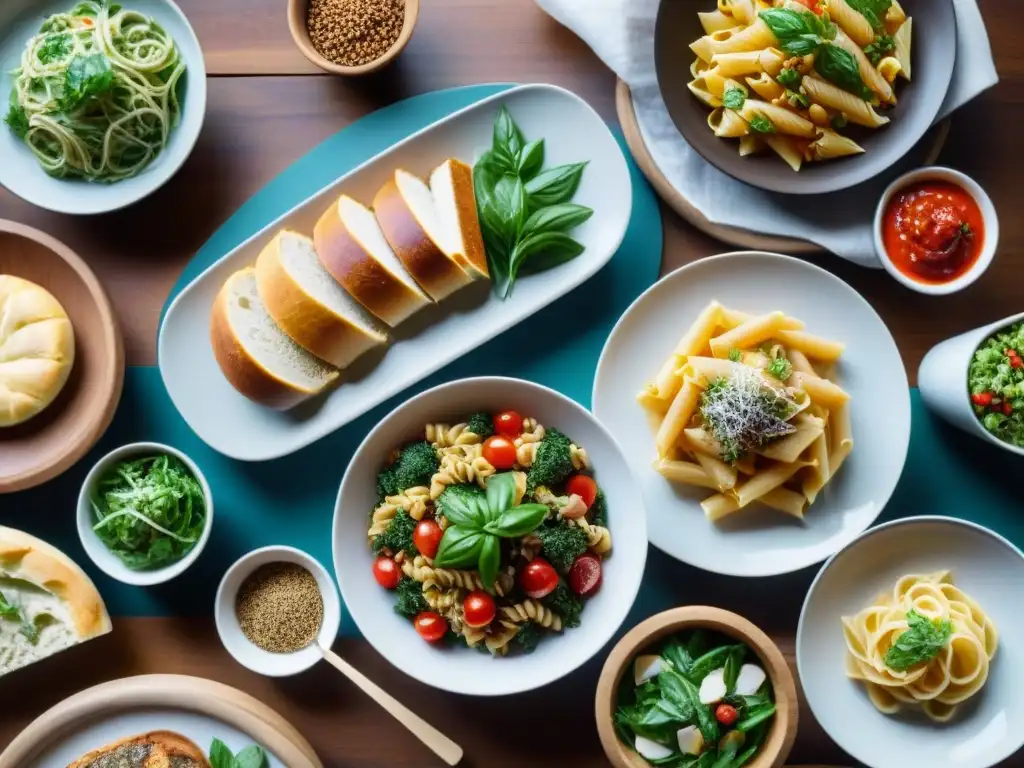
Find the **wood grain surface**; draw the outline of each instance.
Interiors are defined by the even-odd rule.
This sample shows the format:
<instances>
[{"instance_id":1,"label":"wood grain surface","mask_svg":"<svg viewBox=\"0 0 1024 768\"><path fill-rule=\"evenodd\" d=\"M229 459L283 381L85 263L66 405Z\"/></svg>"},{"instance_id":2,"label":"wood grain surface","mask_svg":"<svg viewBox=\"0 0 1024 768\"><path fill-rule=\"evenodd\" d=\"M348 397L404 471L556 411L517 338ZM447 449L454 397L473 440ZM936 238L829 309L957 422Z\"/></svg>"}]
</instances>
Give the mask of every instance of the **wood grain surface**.
<instances>
[{"instance_id":1,"label":"wood grain surface","mask_svg":"<svg viewBox=\"0 0 1024 768\"><path fill-rule=\"evenodd\" d=\"M424 0L415 34L394 66L364 80L345 80L324 74L303 59L288 34L284 0L177 0L200 35L211 77L207 119L195 152L175 179L153 197L127 210L99 217L73 218L37 210L0 189L0 217L36 226L66 242L92 266L110 294L123 329L129 365L154 365L158 315L170 287L194 252L244 200L320 141L356 119L384 105L428 90L491 81L547 81L567 87L588 100L609 122L615 123L615 78L578 38L545 16L530 0ZM4 701L18 704L0 708L0 744L6 744L25 724L62 698L90 685L124 675L159 672L200 675L241 688L277 709L309 738L327 766L439 766L415 739L352 686L324 668L284 682L263 679L236 665L220 646L207 606L196 606L196 617L168 619L115 619L115 633L2 681ZM987 188L1002 216L1002 238L994 266L977 284L957 296L935 299L908 292L882 272L864 270L826 254L805 257L847 280L877 308L895 335L913 382L922 355L940 339L1021 310L1021 287L1024 282L1024 218L1016 213L1020 185L1019 126L1024 124L1024 56L1017 0L981 0L1002 83L957 113L941 162L965 170ZM461 744L470 766L605 765L593 721L593 695L601 660L596 659L558 684L530 694L495 700L473 699L430 690L397 672L363 641L342 640L334 650ZM746 615L773 637L791 662L800 601L814 575L810 571L770 580L737 580L701 574L652 550L650 558L681 604L711 603ZM665 207L663 272L728 248L699 232ZM792 764L849 764L803 706Z\"/></svg>"}]
</instances>

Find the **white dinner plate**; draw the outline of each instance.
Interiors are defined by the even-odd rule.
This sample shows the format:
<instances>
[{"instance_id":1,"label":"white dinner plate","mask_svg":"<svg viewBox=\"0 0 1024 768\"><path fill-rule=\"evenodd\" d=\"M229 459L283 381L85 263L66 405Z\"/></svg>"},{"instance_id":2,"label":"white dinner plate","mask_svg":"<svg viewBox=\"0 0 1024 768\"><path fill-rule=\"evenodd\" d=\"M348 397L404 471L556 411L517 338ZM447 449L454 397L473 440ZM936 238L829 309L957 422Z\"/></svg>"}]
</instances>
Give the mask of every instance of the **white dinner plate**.
<instances>
[{"instance_id":1,"label":"white dinner plate","mask_svg":"<svg viewBox=\"0 0 1024 768\"><path fill-rule=\"evenodd\" d=\"M910 398L906 373L893 338L880 317L859 294L834 275L801 260L762 252L738 252L701 260L671 273L641 295L616 324L601 355L593 389L593 412L607 426L622 447L643 487L650 542L674 558L706 570L734 576L758 577L792 572L822 561L847 544L874 521L894 491L906 459L910 434ZM655 375L699 312L713 299L732 309L758 314L780 310L803 321L810 333L845 342L847 348L837 369L841 384L850 394L854 447L851 456L807 512L803 522L759 506L739 512L716 524L707 521L699 503L712 492L671 483L653 469L655 454L653 433L635 396Z\"/></svg>"},{"instance_id":2,"label":"white dinner plate","mask_svg":"<svg viewBox=\"0 0 1024 768\"><path fill-rule=\"evenodd\" d=\"M161 327L158 345L159 367L170 397L189 426L214 449L239 460L264 460L287 455L338 429L380 403L518 323L587 280L611 259L625 235L631 212L632 194L628 168L617 142L597 113L574 93L549 85L523 85L484 99L407 138L346 175L273 222L199 275L171 304ZM545 167L580 161L589 161L574 202L594 208L594 216L571 234L587 248L580 257L547 272L519 279L509 300L497 300L485 280L414 316L393 332L397 340L379 360L359 361L346 375L349 379L327 395L285 413L258 406L235 391L223 376L213 356L209 332L210 308L228 275L254 262L262 247L284 226L310 235L318 218L343 191L367 204L398 166L423 176L449 156L472 162L490 148L495 116L504 104L527 138L545 139Z\"/></svg>"},{"instance_id":3,"label":"white dinner plate","mask_svg":"<svg viewBox=\"0 0 1024 768\"><path fill-rule=\"evenodd\" d=\"M1019 609L1019 589L1024 577L1024 554L1004 538L976 524L941 516L902 519L870 530L825 564L810 588L801 613L796 646L799 674L809 706L818 722L837 744L860 762L878 768L904 768L920 766L931 768L988 768L1013 754L1024 742L1024 701L1017 686L1024 677L1024 616ZM931 573L950 569L954 584L977 603L999 630L999 644L983 689L958 709L950 723L932 724L920 712L904 712L892 717L882 714L871 703L863 684L847 679L844 668L846 649L840 617L855 614L866 607L880 594L890 592L898 579L906 575Z\"/></svg>"}]
</instances>

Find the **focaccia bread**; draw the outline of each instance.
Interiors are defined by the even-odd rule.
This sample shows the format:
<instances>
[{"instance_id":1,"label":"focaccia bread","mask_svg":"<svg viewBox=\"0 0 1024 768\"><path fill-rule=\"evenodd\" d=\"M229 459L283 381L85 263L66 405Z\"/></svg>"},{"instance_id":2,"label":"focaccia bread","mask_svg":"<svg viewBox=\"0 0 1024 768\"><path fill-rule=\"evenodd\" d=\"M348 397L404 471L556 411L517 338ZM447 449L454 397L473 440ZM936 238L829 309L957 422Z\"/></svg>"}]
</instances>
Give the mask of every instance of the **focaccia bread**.
<instances>
[{"instance_id":1,"label":"focaccia bread","mask_svg":"<svg viewBox=\"0 0 1024 768\"><path fill-rule=\"evenodd\" d=\"M93 751L71 764L66 768L211 768L204 754L192 741L181 735L170 731L156 731L124 739Z\"/></svg>"},{"instance_id":2,"label":"focaccia bread","mask_svg":"<svg viewBox=\"0 0 1024 768\"><path fill-rule=\"evenodd\" d=\"M104 602L90 578L71 559L55 548L34 536L10 528L0 527L0 613L0 676L110 631L111 623Z\"/></svg>"}]
</instances>

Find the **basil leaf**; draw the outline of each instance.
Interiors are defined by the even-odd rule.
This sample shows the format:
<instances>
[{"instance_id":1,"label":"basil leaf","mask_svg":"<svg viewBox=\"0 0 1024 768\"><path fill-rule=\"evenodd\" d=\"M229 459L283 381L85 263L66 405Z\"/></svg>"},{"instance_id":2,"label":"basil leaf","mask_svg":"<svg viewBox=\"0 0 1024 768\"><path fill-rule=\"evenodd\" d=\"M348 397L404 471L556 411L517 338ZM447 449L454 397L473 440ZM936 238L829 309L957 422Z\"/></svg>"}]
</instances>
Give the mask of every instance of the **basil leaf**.
<instances>
[{"instance_id":1,"label":"basil leaf","mask_svg":"<svg viewBox=\"0 0 1024 768\"><path fill-rule=\"evenodd\" d=\"M509 150L507 147L502 146L492 150L492 162L494 166L500 174L504 174L517 175L518 165L517 155Z\"/></svg>"},{"instance_id":2,"label":"basil leaf","mask_svg":"<svg viewBox=\"0 0 1024 768\"><path fill-rule=\"evenodd\" d=\"M734 110L741 110L747 98L747 94L742 88L729 88L724 92L723 99L723 107Z\"/></svg>"},{"instance_id":3,"label":"basil leaf","mask_svg":"<svg viewBox=\"0 0 1024 768\"><path fill-rule=\"evenodd\" d=\"M497 578L500 565L500 539L494 535L484 537L478 560L478 569L481 581L486 591L492 592Z\"/></svg>"},{"instance_id":4,"label":"basil leaf","mask_svg":"<svg viewBox=\"0 0 1024 768\"><path fill-rule=\"evenodd\" d=\"M847 4L866 18L876 32L885 28L885 17L892 5L892 0L846 0Z\"/></svg>"},{"instance_id":5,"label":"basil leaf","mask_svg":"<svg viewBox=\"0 0 1024 768\"><path fill-rule=\"evenodd\" d=\"M670 662L675 670L683 675L687 675L694 661L684 645L675 638L671 638L662 649L660 653L661 657Z\"/></svg>"},{"instance_id":6,"label":"basil leaf","mask_svg":"<svg viewBox=\"0 0 1024 768\"><path fill-rule=\"evenodd\" d=\"M712 671L723 668L730 654L733 652L734 646L720 646L709 651L695 660L691 669L691 673L688 677L696 684L700 684L707 675Z\"/></svg>"},{"instance_id":7,"label":"basil leaf","mask_svg":"<svg viewBox=\"0 0 1024 768\"><path fill-rule=\"evenodd\" d=\"M61 99L61 106L65 111L70 111L79 106L83 101L106 93L113 86L113 71L106 56L100 53L88 55L77 55L72 58L65 73L64 93Z\"/></svg>"},{"instance_id":8,"label":"basil leaf","mask_svg":"<svg viewBox=\"0 0 1024 768\"><path fill-rule=\"evenodd\" d=\"M517 169L519 177L525 181L533 178L540 170L543 164L544 156L544 139L539 139L530 142L524 146L518 157L518 165Z\"/></svg>"},{"instance_id":9,"label":"basil leaf","mask_svg":"<svg viewBox=\"0 0 1024 768\"><path fill-rule=\"evenodd\" d=\"M511 265L510 272L513 279L517 276L527 259L538 258L540 254L546 254L546 269L577 257L585 250L584 246L565 233L559 232L538 232L527 236L520 240L513 251L510 261Z\"/></svg>"},{"instance_id":10,"label":"basil leaf","mask_svg":"<svg viewBox=\"0 0 1024 768\"><path fill-rule=\"evenodd\" d=\"M494 188L494 205L504 224L504 232L514 237L519 235L526 213L526 201L524 185L518 177L508 174L500 178Z\"/></svg>"},{"instance_id":11,"label":"basil leaf","mask_svg":"<svg viewBox=\"0 0 1024 768\"><path fill-rule=\"evenodd\" d=\"M659 673L657 680L661 695L681 716L679 721L686 722L692 721L696 714L693 703L688 694L685 687L685 680L679 671L666 669Z\"/></svg>"},{"instance_id":12,"label":"basil leaf","mask_svg":"<svg viewBox=\"0 0 1024 768\"><path fill-rule=\"evenodd\" d=\"M258 745L251 745L238 753L234 758L238 768L265 768L268 764L268 756L264 749Z\"/></svg>"},{"instance_id":13,"label":"basil leaf","mask_svg":"<svg viewBox=\"0 0 1024 768\"><path fill-rule=\"evenodd\" d=\"M861 76L857 61L853 54L838 46L831 44L824 44L816 55L814 65L817 72L824 78L844 90L864 99L869 99L873 98L873 93L865 84Z\"/></svg>"},{"instance_id":14,"label":"basil leaf","mask_svg":"<svg viewBox=\"0 0 1024 768\"><path fill-rule=\"evenodd\" d=\"M819 19L811 11L798 11L779 8L762 11L759 15L772 32L778 43L778 47L790 56L803 56L813 53L827 35L828 31Z\"/></svg>"},{"instance_id":15,"label":"basil leaf","mask_svg":"<svg viewBox=\"0 0 1024 768\"><path fill-rule=\"evenodd\" d=\"M523 225L523 235L537 232L560 231L566 231L580 225L593 216L593 209L572 203L563 203L542 208L532 213Z\"/></svg>"},{"instance_id":16,"label":"basil leaf","mask_svg":"<svg viewBox=\"0 0 1024 768\"><path fill-rule=\"evenodd\" d=\"M918 664L929 661L937 655L948 643L952 634L952 628L949 620L935 621L912 610L907 615L908 629L897 636L885 655L885 665L896 671L905 671Z\"/></svg>"},{"instance_id":17,"label":"basil leaf","mask_svg":"<svg viewBox=\"0 0 1024 768\"><path fill-rule=\"evenodd\" d=\"M479 530L463 528L459 526L450 526L444 533L435 558L435 566L439 568L459 568L468 567L476 562L487 536Z\"/></svg>"},{"instance_id":18,"label":"basil leaf","mask_svg":"<svg viewBox=\"0 0 1024 768\"><path fill-rule=\"evenodd\" d=\"M579 186L582 175L587 163L574 163L554 167L543 171L526 183L525 190L532 209L564 203L571 201Z\"/></svg>"},{"instance_id":19,"label":"basil leaf","mask_svg":"<svg viewBox=\"0 0 1024 768\"><path fill-rule=\"evenodd\" d=\"M746 653L746 646L742 645L734 645L728 657L725 664L723 677L727 692L727 695L732 695L735 691L736 684L742 663Z\"/></svg>"},{"instance_id":20,"label":"basil leaf","mask_svg":"<svg viewBox=\"0 0 1024 768\"><path fill-rule=\"evenodd\" d=\"M750 128L754 131L758 133L768 134L775 133L776 129L773 123L767 118L760 114L755 114L749 122Z\"/></svg>"},{"instance_id":21,"label":"basil leaf","mask_svg":"<svg viewBox=\"0 0 1024 768\"><path fill-rule=\"evenodd\" d=\"M516 483L515 475L512 471L493 475L487 480L486 499L489 510L494 519L498 519L502 513L511 507L515 495Z\"/></svg>"},{"instance_id":22,"label":"basil leaf","mask_svg":"<svg viewBox=\"0 0 1024 768\"><path fill-rule=\"evenodd\" d=\"M707 743L717 742L719 734L718 723L709 707L700 703L698 687L689 679L670 670L663 670L659 675L659 681L664 674L676 675L678 681L690 702L696 715L697 725Z\"/></svg>"},{"instance_id":23,"label":"basil leaf","mask_svg":"<svg viewBox=\"0 0 1024 768\"><path fill-rule=\"evenodd\" d=\"M504 538L515 538L523 536L533 531L544 521L549 511L547 505L537 504L523 504L511 508L502 513L496 520L488 523L483 530Z\"/></svg>"},{"instance_id":24,"label":"basil leaf","mask_svg":"<svg viewBox=\"0 0 1024 768\"><path fill-rule=\"evenodd\" d=\"M209 751L209 760L212 768L238 768L233 754L229 748L223 742L216 738L214 738Z\"/></svg>"},{"instance_id":25,"label":"basil leaf","mask_svg":"<svg viewBox=\"0 0 1024 768\"><path fill-rule=\"evenodd\" d=\"M567 238L561 246L540 252L518 265L516 272L517 277L535 274L546 271L569 261L582 253L585 249L583 245L567 236L562 237Z\"/></svg>"},{"instance_id":26,"label":"basil leaf","mask_svg":"<svg viewBox=\"0 0 1024 768\"><path fill-rule=\"evenodd\" d=\"M493 149L505 148L513 158L517 156L523 148L524 142L523 136L506 107L502 106L496 119L493 132Z\"/></svg>"},{"instance_id":27,"label":"basil leaf","mask_svg":"<svg viewBox=\"0 0 1024 768\"><path fill-rule=\"evenodd\" d=\"M482 527L485 521L480 513L473 495L461 490L457 491L450 487L444 490L438 499L437 503L440 510L452 525L470 529L478 529Z\"/></svg>"}]
</instances>

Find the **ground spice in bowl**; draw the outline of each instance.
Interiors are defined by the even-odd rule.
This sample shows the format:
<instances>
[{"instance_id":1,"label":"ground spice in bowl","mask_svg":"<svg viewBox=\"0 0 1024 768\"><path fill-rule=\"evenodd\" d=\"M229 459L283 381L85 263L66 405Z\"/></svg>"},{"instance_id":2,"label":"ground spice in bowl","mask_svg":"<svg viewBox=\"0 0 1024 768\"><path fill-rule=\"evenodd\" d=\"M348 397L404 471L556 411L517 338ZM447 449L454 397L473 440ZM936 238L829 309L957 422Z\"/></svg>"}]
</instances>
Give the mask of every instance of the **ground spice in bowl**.
<instances>
[{"instance_id":1,"label":"ground spice in bowl","mask_svg":"<svg viewBox=\"0 0 1024 768\"><path fill-rule=\"evenodd\" d=\"M243 582L236 597L236 612L242 632L254 644L266 651L274 653L291 653L302 649L314 642L320 630L324 615L324 603L317 581L307 569L298 564L286 562L266 563L253 571Z\"/></svg>"},{"instance_id":2,"label":"ground spice in bowl","mask_svg":"<svg viewBox=\"0 0 1024 768\"><path fill-rule=\"evenodd\" d=\"M307 18L307 26L311 43L318 53L333 63L346 66L358 66L374 61L386 53L399 38L405 19L405 0L310 0Z\"/></svg>"}]
</instances>

